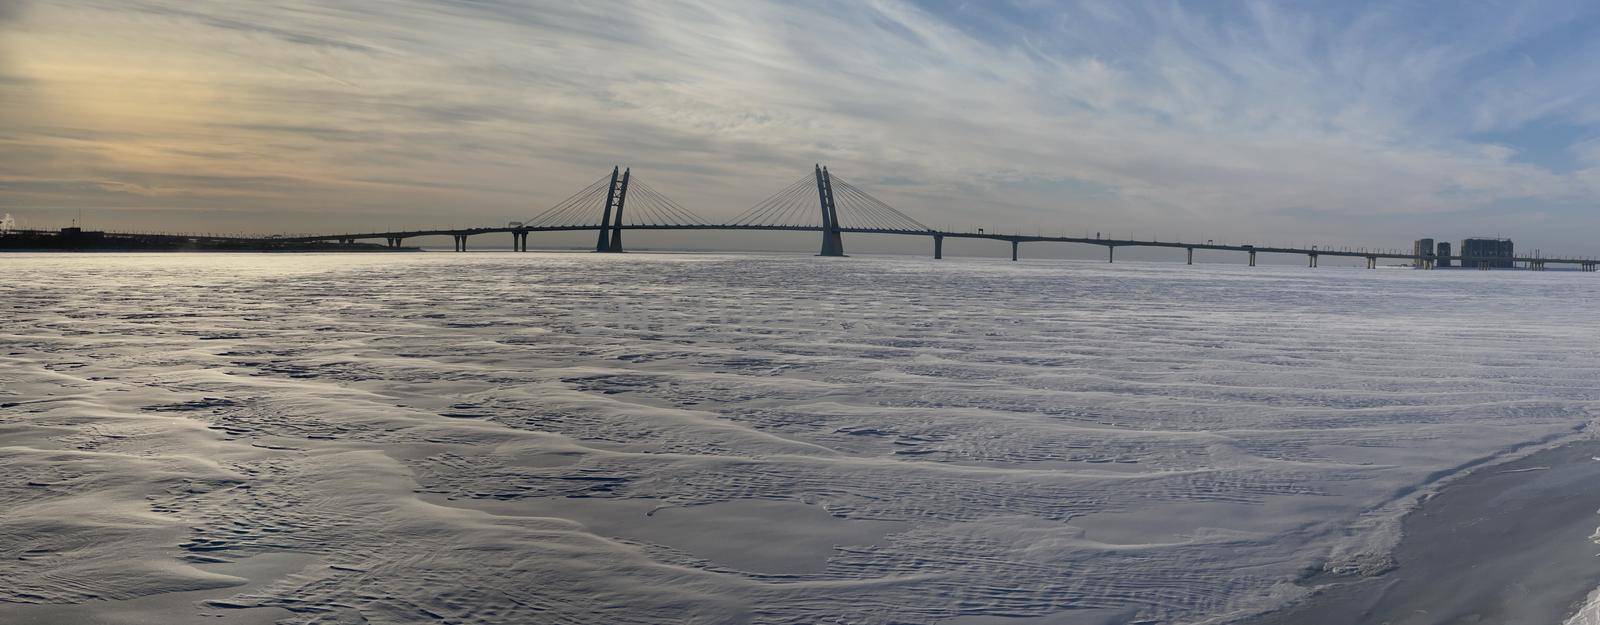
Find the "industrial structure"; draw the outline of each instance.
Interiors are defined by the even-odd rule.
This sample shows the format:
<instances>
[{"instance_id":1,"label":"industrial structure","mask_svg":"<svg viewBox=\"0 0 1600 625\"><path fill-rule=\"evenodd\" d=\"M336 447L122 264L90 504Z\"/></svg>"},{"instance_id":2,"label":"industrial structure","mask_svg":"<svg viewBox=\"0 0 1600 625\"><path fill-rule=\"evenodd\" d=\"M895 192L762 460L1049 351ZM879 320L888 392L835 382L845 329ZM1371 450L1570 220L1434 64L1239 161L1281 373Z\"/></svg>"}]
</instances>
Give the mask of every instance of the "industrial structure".
<instances>
[{"instance_id":1,"label":"industrial structure","mask_svg":"<svg viewBox=\"0 0 1600 625\"><path fill-rule=\"evenodd\" d=\"M1431 238L1424 238L1414 241L1412 254L1416 257L1416 261L1413 267L1419 269L1431 269L1435 267L1436 256L1435 241Z\"/></svg>"},{"instance_id":2,"label":"industrial structure","mask_svg":"<svg viewBox=\"0 0 1600 625\"><path fill-rule=\"evenodd\" d=\"M1461 243L1460 254L1464 257L1469 257L1479 260L1478 264L1487 268L1510 268L1514 266L1515 258L1513 242L1507 238L1475 237L1464 239Z\"/></svg>"},{"instance_id":3,"label":"industrial structure","mask_svg":"<svg viewBox=\"0 0 1600 625\"><path fill-rule=\"evenodd\" d=\"M1453 254L1450 242L1424 238L1414 241L1412 254L1414 258L1413 267L1419 269L1449 268L1453 266L1453 261L1459 261L1461 267L1478 269L1513 268L1519 260L1525 261L1527 268L1537 270L1543 269L1543 261L1536 258L1520 259L1515 255L1513 242L1509 238L1487 237L1473 237L1462 240L1458 256Z\"/></svg>"}]
</instances>

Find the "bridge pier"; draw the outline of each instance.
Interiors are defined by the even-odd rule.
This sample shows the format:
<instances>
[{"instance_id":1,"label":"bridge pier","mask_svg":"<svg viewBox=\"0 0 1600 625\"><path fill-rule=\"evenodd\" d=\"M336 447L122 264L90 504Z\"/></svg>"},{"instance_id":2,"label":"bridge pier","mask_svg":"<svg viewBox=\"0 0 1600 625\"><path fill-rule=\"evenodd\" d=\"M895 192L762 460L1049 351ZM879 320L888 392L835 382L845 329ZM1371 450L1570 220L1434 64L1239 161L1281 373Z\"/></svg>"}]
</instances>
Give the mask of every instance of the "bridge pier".
<instances>
[{"instance_id":1,"label":"bridge pier","mask_svg":"<svg viewBox=\"0 0 1600 625\"><path fill-rule=\"evenodd\" d=\"M513 252L527 252L527 246L528 232L522 231L513 231Z\"/></svg>"},{"instance_id":2,"label":"bridge pier","mask_svg":"<svg viewBox=\"0 0 1600 625\"><path fill-rule=\"evenodd\" d=\"M1318 254L1308 254L1308 267L1313 268L1318 267Z\"/></svg>"},{"instance_id":3,"label":"bridge pier","mask_svg":"<svg viewBox=\"0 0 1600 625\"><path fill-rule=\"evenodd\" d=\"M1377 257L1373 256L1367 256L1366 259L1366 269L1376 269L1377 267L1378 261Z\"/></svg>"},{"instance_id":4,"label":"bridge pier","mask_svg":"<svg viewBox=\"0 0 1600 625\"><path fill-rule=\"evenodd\" d=\"M455 241L455 252L463 252L467 251L467 235L452 235Z\"/></svg>"},{"instance_id":5,"label":"bridge pier","mask_svg":"<svg viewBox=\"0 0 1600 625\"><path fill-rule=\"evenodd\" d=\"M1011 260L1015 262L1018 260L1018 254L1020 242L1019 240L1011 240Z\"/></svg>"},{"instance_id":6,"label":"bridge pier","mask_svg":"<svg viewBox=\"0 0 1600 625\"><path fill-rule=\"evenodd\" d=\"M1252 267L1256 266L1257 262L1257 252L1253 250L1248 253L1248 266Z\"/></svg>"},{"instance_id":7,"label":"bridge pier","mask_svg":"<svg viewBox=\"0 0 1600 625\"><path fill-rule=\"evenodd\" d=\"M595 252L609 252L611 238L609 231L613 206L616 200L620 171L620 166L614 166L601 219L599 223L599 232Z\"/></svg>"},{"instance_id":8,"label":"bridge pier","mask_svg":"<svg viewBox=\"0 0 1600 625\"><path fill-rule=\"evenodd\" d=\"M623 171L620 188L616 196L614 221L612 226L610 243L607 252L620 253L624 252L622 236L623 222L623 214L631 173L631 168Z\"/></svg>"},{"instance_id":9,"label":"bridge pier","mask_svg":"<svg viewBox=\"0 0 1600 625\"><path fill-rule=\"evenodd\" d=\"M943 235L933 235L934 249L934 254L933 258L937 260L942 258L942 251Z\"/></svg>"},{"instance_id":10,"label":"bridge pier","mask_svg":"<svg viewBox=\"0 0 1600 625\"><path fill-rule=\"evenodd\" d=\"M1194 265L1194 248L1190 247L1187 250L1187 258L1186 265Z\"/></svg>"},{"instance_id":11,"label":"bridge pier","mask_svg":"<svg viewBox=\"0 0 1600 625\"><path fill-rule=\"evenodd\" d=\"M818 256L834 256L841 257L846 255L844 251L834 196L832 192L831 177L826 169L815 164L815 175L817 183L823 230L823 241Z\"/></svg>"},{"instance_id":12,"label":"bridge pier","mask_svg":"<svg viewBox=\"0 0 1600 625\"><path fill-rule=\"evenodd\" d=\"M1114 263L1114 256L1115 246L1109 245L1107 246L1108 256L1108 263Z\"/></svg>"}]
</instances>

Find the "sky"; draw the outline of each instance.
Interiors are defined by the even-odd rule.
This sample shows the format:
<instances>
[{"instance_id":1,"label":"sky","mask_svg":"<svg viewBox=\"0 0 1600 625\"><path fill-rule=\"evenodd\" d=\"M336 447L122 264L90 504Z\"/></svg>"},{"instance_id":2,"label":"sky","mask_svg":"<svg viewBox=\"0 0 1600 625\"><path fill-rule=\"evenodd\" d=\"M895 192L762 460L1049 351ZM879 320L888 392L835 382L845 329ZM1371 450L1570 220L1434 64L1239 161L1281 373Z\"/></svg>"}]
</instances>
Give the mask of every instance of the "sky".
<instances>
[{"instance_id":1,"label":"sky","mask_svg":"<svg viewBox=\"0 0 1600 625\"><path fill-rule=\"evenodd\" d=\"M651 187L712 222L737 214L821 165L934 228L1145 238L1403 247L1416 237L1511 236L1521 250L1600 255L1600 71L1600 4L1588 2L1146 2L652 1L604 3L442 0L245 2L200 0L0 1L0 208L25 226L60 227L82 213L87 226L114 229L273 233L502 224L532 216L622 165ZM729 237L702 234L684 243L717 246Z\"/></svg>"}]
</instances>

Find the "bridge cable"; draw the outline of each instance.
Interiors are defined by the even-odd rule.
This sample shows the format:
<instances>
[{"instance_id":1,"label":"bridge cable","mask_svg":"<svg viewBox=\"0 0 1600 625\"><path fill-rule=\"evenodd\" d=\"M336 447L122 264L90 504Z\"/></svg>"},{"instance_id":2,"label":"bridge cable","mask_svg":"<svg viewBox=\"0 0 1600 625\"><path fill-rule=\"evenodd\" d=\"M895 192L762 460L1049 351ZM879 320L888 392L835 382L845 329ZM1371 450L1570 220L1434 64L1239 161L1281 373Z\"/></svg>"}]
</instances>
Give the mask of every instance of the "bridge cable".
<instances>
[{"instance_id":1,"label":"bridge cable","mask_svg":"<svg viewBox=\"0 0 1600 625\"><path fill-rule=\"evenodd\" d=\"M794 196L803 191L806 180L803 178L764 200L740 215L730 220L730 224L745 225L772 225L783 221L786 214L790 211Z\"/></svg>"},{"instance_id":2,"label":"bridge cable","mask_svg":"<svg viewBox=\"0 0 1600 625\"><path fill-rule=\"evenodd\" d=\"M629 198L641 200L649 210L647 214L656 220L660 220L654 225L706 225L708 222L664 195L635 178L630 184Z\"/></svg>"},{"instance_id":3,"label":"bridge cable","mask_svg":"<svg viewBox=\"0 0 1600 625\"><path fill-rule=\"evenodd\" d=\"M830 176L835 191L843 190L845 196L859 202L859 204L851 203L854 207L868 213L875 220L879 220L886 230L915 231L932 231L929 227L903 213L856 186L836 176Z\"/></svg>"},{"instance_id":4,"label":"bridge cable","mask_svg":"<svg viewBox=\"0 0 1600 625\"><path fill-rule=\"evenodd\" d=\"M873 228L887 230L910 230L898 220L895 215L861 198L859 190L852 187L841 186L840 189L846 197L862 201L861 205L847 204L866 214Z\"/></svg>"},{"instance_id":5,"label":"bridge cable","mask_svg":"<svg viewBox=\"0 0 1600 625\"><path fill-rule=\"evenodd\" d=\"M791 223L801 217L806 199L812 200L818 224L820 224L820 208L816 203L815 189L816 185L813 175L808 174L788 185L781 190L755 204L749 209L729 220L729 225L774 226L803 225L812 225L808 223Z\"/></svg>"},{"instance_id":6,"label":"bridge cable","mask_svg":"<svg viewBox=\"0 0 1600 625\"><path fill-rule=\"evenodd\" d=\"M548 209L524 221L524 226L541 227L584 225L590 224L575 224L566 222L581 217L583 212L590 212L590 203L604 204L603 195L609 188L611 178L608 173L594 182ZM598 220L598 215L591 215L590 218Z\"/></svg>"}]
</instances>

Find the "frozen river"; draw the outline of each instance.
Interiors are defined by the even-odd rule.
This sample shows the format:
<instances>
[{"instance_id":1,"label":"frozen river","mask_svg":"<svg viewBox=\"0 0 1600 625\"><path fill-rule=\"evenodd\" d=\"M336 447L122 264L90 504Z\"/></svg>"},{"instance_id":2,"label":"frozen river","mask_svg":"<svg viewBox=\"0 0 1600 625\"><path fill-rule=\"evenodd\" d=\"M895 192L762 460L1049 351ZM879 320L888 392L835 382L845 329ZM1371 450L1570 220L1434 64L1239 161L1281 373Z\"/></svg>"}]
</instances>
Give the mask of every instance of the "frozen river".
<instances>
[{"instance_id":1,"label":"frozen river","mask_svg":"<svg viewBox=\"0 0 1600 625\"><path fill-rule=\"evenodd\" d=\"M0 622L211 623L1225 623L1305 594L1298 580L1387 568L1402 514L1435 484L1467 467L1580 437L1600 412L1600 283L1589 273L1381 270L731 255L431 254L353 255L4 255L0 267Z\"/></svg>"}]
</instances>

